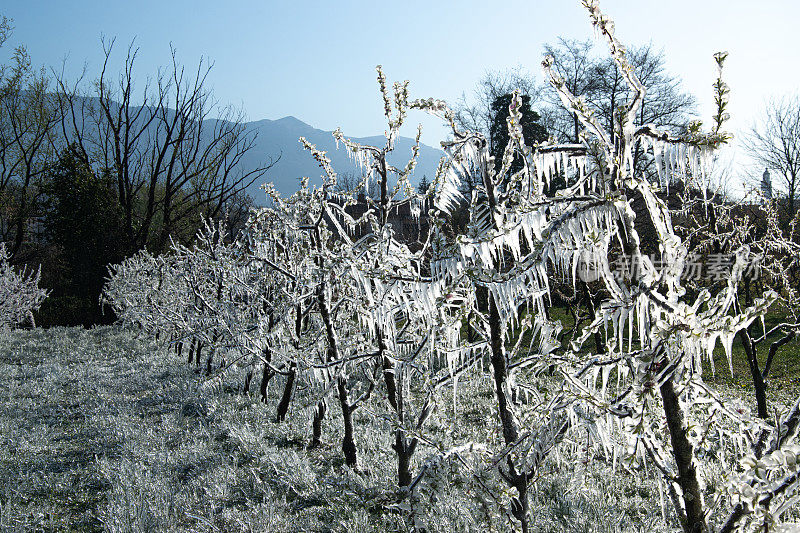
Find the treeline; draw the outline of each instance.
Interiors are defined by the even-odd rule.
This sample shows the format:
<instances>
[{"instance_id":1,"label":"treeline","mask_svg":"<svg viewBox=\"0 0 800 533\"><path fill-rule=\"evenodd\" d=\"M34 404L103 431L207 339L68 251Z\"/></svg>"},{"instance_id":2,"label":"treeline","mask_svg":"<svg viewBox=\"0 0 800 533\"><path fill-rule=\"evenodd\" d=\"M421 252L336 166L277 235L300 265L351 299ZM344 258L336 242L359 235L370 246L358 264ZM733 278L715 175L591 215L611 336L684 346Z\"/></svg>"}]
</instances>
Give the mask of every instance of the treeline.
<instances>
[{"instance_id":1,"label":"treeline","mask_svg":"<svg viewBox=\"0 0 800 533\"><path fill-rule=\"evenodd\" d=\"M201 61L194 70L181 66L173 49L169 67L149 76L135 71L136 48L129 46L120 71L111 68L115 42L102 42L103 66L97 79L70 79L62 73L34 68L25 47L17 47L7 64L0 65L0 236L14 265L42 266L41 284L52 292L36 316L37 325L90 325L114 320L113 314L103 314L97 301L107 273L106 266L145 248L157 254L169 248L171 241L189 242L204 220L226 218L233 232L246 221L252 201L244 190L264 175L272 160L246 169L240 162L255 143L255 133L245 128L242 111L220 105L205 84L210 67ZM11 36L11 21L3 17L0 21L0 48ZM136 80L151 80L137 88Z\"/></svg>"}]
</instances>

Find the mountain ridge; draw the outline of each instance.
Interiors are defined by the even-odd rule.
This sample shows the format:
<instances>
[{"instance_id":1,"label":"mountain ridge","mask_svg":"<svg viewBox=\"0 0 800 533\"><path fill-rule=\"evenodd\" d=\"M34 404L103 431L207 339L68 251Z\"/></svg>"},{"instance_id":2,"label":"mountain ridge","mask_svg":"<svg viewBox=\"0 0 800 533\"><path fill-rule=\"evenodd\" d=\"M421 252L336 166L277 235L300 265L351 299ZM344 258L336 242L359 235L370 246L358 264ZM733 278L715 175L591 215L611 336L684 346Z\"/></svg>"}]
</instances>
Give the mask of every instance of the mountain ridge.
<instances>
[{"instance_id":1,"label":"mountain ridge","mask_svg":"<svg viewBox=\"0 0 800 533\"><path fill-rule=\"evenodd\" d=\"M308 177L313 184L321 185L322 170L314 158L299 142L299 138L303 137L327 154L335 171L340 174L352 173L360 176L362 172L357 163L351 160L343 146L338 147L331 131L321 130L291 115L275 119L261 119L241 123L249 134L256 133L255 142L239 161L240 169L244 174L271 162L275 163L263 176L247 187L246 192L253 197L256 205L263 206L268 202L261 186L271 181L282 195L287 196L298 190L301 177ZM413 184L418 184L424 175L432 181L441 158L445 154L440 150L421 143L417 165L410 179ZM400 135L395 142L395 149L388 159L389 163L400 168L405 166L412 152L414 140ZM381 147L386 143L382 134L368 137L351 137L354 142ZM77 105L89 108L97 106L97 98L92 96L78 97ZM76 119L78 129L84 130L87 118L79 115ZM94 142L100 142L92 138L94 129L90 126L84 132ZM224 118L206 118L204 122L224 121ZM210 127L205 130L205 136L215 128ZM112 108L120 105L112 101ZM140 108L132 105L133 111Z\"/></svg>"},{"instance_id":2,"label":"mountain ridge","mask_svg":"<svg viewBox=\"0 0 800 533\"><path fill-rule=\"evenodd\" d=\"M266 200L260 186L271 181L282 195L289 195L298 189L300 177L308 177L313 184L321 184L323 172L314 158L299 142L299 137L304 137L319 150L326 152L335 171L340 174L347 173L362 174L357 162L351 161L341 143L338 148L332 132L316 128L290 115L277 119L262 119L245 123L246 127L257 134L256 142L240 163L246 171L271 160L277 160L264 176L248 187L247 191L260 206ZM415 184L419 183L424 175L431 181L443 154L440 150L421 143L418 163L410 179ZM399 135L395 142L395 150L388 158L390 163L401 168L405 165L412 152L414 139ZM382 147L386 140L381 134L367 137L351 137L354 142Z\"/></svg>"}]
</instances>

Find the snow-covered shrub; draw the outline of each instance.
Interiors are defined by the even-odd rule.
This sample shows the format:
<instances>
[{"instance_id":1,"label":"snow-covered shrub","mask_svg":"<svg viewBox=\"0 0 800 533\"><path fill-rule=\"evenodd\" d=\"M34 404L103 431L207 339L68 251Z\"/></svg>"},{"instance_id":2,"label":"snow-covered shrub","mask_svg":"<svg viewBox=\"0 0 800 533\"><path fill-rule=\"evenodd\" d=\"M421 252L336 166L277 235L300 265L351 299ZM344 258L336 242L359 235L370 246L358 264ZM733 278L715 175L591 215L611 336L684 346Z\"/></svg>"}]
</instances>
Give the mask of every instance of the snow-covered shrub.
<instances>
[{"instance_id":1,"label":"snow-covered shrub","mask_svg":"<svg viewBox=\"0 0 800 533\"><path fill-rule=\"evenodd\" d=\"M39 287L40 270L30 271L24 268L20 271L11 266L8 253L4 243L0 243L0 328L14 328L29 321L32 326L34 322L33 312L38 310L44 300L48 295L49 291Z\"/></svg>"}]
</instances>

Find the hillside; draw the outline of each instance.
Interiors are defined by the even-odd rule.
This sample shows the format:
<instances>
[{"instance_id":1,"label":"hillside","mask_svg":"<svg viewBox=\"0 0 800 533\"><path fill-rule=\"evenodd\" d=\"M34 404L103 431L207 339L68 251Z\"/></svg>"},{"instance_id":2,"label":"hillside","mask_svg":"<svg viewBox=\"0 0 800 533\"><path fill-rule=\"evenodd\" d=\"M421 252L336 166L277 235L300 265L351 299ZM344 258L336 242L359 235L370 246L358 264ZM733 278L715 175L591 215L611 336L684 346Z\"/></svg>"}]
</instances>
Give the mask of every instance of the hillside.
<instances>
[{"instance_id":1,"label":"hillside","mask_svg":"<svg viewBox=\"0 0 800 533\"><path fill-rule=\"evenodd\" d=\"M337 148L331 132L317 129L292 116L288 116L277 120L261 120L248 123L247 126L258 133L256 144L243 160L243 164L247 169L280 155L280 159L268 172L266 181L271 181L282 194L290 194L297 188L300 178L306 176L312 179L312 183L320 183L321 170L309 152L304 150L298 139L304 137L319 149L327 152L333 166L339 173L352 172L359 172L358 166L350 160L343 147ZM417 184L425 174L430 181L434 175L443 151L426 145L421 145L419 160L412 181ZM414 140L407 137L400 137L396 142L395 156L389 158L390 163L400 166L405 164L410 155ZM352 139L360 143L381 146L386 142L382 134L378 136ZM259 180L247 190L259 203L264 194L260 190L263 180Z\"/></svg>"},{"instance_id":2,"label":"hillside","mask_svg":"<svg viewBox=\"0 0 800 533\"><path fill-rule=\"evenodd\" d=\"M248 131L257 134L254 145L241 160L242 169L246 171L272 161L277 160L264 179L256 180L247 190L259 206L264 204L264 194L260 187L266 182L272 182L282 194L288 195L297 190L300 178L309 177L312 183L321 184L321 170L311 154L305 150L299 141L299 137L304 137L319 149L325 151L331 160L334 169L339 173L360 173L358 165L351 161L343 147L337 148L332 132L318 129L292 116L274 120L266 119L244 123ZM443 153L440 149L422 144L419 159L411 180L416 185L425 174L431 181ZM412 138L400 136L395 143L396 148L389 160L391 164L401 167L407 163L414 142ZM88 117L75 116L78 129L83 128L89 145L99 141L93 136L96 129L89 121ZM355 141L366 145L384 146L385 138L381 135L361 138L351 137ZM97 106L97 98L84 96L80 105L88 109ZM207 119L204 124L204 136L214 131L214 123L219 119ZM145 138L156 135L154 125L147 128ZM131 114L135 114L137 107L131 107ZM67 131L71 131L71 125L66 123ZM112 106L112 112L116 114L117 108Z\"/></svg>"}]
</instances>

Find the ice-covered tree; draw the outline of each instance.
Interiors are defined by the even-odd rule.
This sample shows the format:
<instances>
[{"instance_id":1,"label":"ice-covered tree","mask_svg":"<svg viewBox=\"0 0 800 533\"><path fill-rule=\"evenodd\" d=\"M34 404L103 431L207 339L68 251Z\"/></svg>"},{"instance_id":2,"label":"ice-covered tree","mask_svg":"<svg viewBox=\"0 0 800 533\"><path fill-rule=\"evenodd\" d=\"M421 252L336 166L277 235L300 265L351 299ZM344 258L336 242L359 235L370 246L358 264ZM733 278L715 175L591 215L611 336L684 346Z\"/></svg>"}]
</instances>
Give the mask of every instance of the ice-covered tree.
<instances>
[{"instance_id":1,"label":"ice-covered tree","mask_svg":"<svg viewBox=\"0 0 800 533\"><path fill-rule=\"evenodd\" d=\"M464 370L447 365L437 365L439 355L458 343L458 323L454 317L442 283L430 277L430 258L437 255L428 233L411 247L398 241L400 228L393 228L389 214L406 208L420 222L422 211L430 204L429 189L419 190L409 182L417 161L421 132L420 127L408 162L401 168L391 165L387 160L409 110L417 105L409 103L407 82L394 84L392 92L388 89L385 77L379 65L378 80L384 103L384 112L388 125L385 144L381 147L358 144L348 139L338 130L333 134L360 164L364 172L359 188L369 188L373 182L380 194L373 200L368 200L370 208L358 219L352 219L345 210L354 197L346 198L341 207L334 203L333 212L344 228L366 226L363 236L352 244L356 261L351 263L350 275L354 283L359 321L366 334L366 352L371 353L382 373L385 393L392 417L393 447L397 458L397 480L400 487L407 490L412 486L412 460L427 420L436 408L436 390Z\"/></svg>"},{"instance_id":2,"label":"ice-covered tree","mask_svg":"<svg viewBox=\"0 0 800 533\"><path fill-rule=\"evenodd\" d=\"M680 277L689 251L673 228L671 213L645 176L635 174L632 153L637 146L653 155L661 182L667 184L674 175L702 183L710 151L728 138L721 129L724 116L721 105L712 133L702 134L696 126L680 137L667 134L652 126L635 122L646 92L615 35L613 22L600 11L596 1L584 0L595 28L606 41L632 95L616 116L616 138L612 141L585 103L568 92L560 78L549 70L551 63L547 58L543 64L565 104L575 111L590 134L604 151L601 163L604 189L599 199L615 222L596 232L597 224L578 229L573 222L565 241L598 233L608 240L598 239L590 254L607 291L601 315L565 353L565 366L579 367L588 363L580 344L593 332L604 327L608 332L609 353L603 356L604 364L587 380L571 380L571 385L604 410L606 424L620 428L629 445L628 454L635 461L650 459L662 473L684 531L707 531L719 516L712 516L724 494L712 494L713 502L705 502L704 471L709 457L718 453L741 461L744 471L730 487L735 507L720 529L726 531L743 524L745 516L754 516L762 525L777 522L786 506L774 506L772 499L790 496L798 485L794 461L771 460L783 448L793 450L791 440L796 409L786 414L782 426L765 426L734 410L702 381L702 360L711 360L717 339L721 341L730 362L732 338L764 313L776 296L769 291L746 307L734 306L740 281L753 258L748 246L736 248L734 264L724 286L713 292L704 289L695 298L688 295ZM643 254L627 192L642 194L647 214L655 229L659 251L657 262ZM618 251L631 266L630 275L620 280L609 271L610 239L613 235L619 246ZM720 78L716 85L720 104L724 103L724 85ZM616 386L608 386L611 371L616 374ZM754 475L750 463L761 465L762 471ZM725 54L715 56L721 69ZM575 246L582 253L594 246Z\"/></svg>"},{"instance_id":3,"label":"ice-covered tree","mask_svg":"<svg viewBox=\"0 0 800 533\"><path fill-rule=\"evenodd\" d=\"M609 125L566 85L547 57L542 65L563 103L585 128L579 144L536 143L525 137L520 94L508 99L508 144L497 162L484 135L460 130L449 107L435 99L410 101L405 82L388 88L380 69L378 78L389 126L384 146L359 145L335 131L336 138L364 170L354 188L343 187L326 154L303 141L323 170L323 185L314 187L304 178L299 191L286 199L268 186L270 206L254 213L241 243L225 243L210 227L193 247L180 247L158 259L143 253L117 266L105 293L123 318L151 332L167 332L170 339L192 336L213 350L233 350L250 365L263 364L262 388L274 374L286 376L277 418L284 418L298 382L312 417L312 445L319 442L329 399L335 399L342 413L342 451L347 465L358 468L356 409L386 398L382 416L390 421L402 502L397 506L410 512L409 526L425 528L423 495L436 489L441 464L451 460L478 466L471 487L491 492L483 476L492 471L508 497L493 497L501 512L510 515L524 532L531 530L529 487L547 461L569 476L575 457L619 475L620 469L655 469L684 532L765 528L778 525L797 498L800 402L773 419L751 416L742 402L725 400L703 380L703 364L711 363L718 340L730 359L732 341L760 318L779 295L771 291L740 298L755 257L773 257L772 277L785 276L793 249L788 241L751 239L735 227L727 238L706 223L701 248L722 237L733 260L729 274L717 284L689 287L682 276L690 251L698 249L663 200L662 188L679 179L705 192L710 153L728 138L723 129L726 89L720 76L716 84L718 109L711 133L703 133L697 123L679 136L639 122L646 91L613 28L594 0L583 0L626 88ZM442 385L451 385L457 406L459 377L480 372L488 362L497 420L487 422L485 442L443 442L426 433L426 422L435 416ZM429 111L445 119L454 138L443 143L447 155L424 195L409 185L420 139L403 169L389 165L387 157L410 108ZM575 323L569 336L551 314L553 281L592 283L594 312L587 326ZM389 218L392 210L407 207L414 215L430 207L431 235L414 247L399 244ZM454 236L443 231L448 214L466 203L470 217L464 233ZM355 217L348 208L371 186L377 193L364 198L368 209ZM641 171L634 154L649 158L657 180ZM648 218L652 243L644 243L636 217ZM714 214L714 203L700 194L696 208ZM705 483L712 468L727 472L712 485ZM552 182L565 177L566 186L555 191ZM422 462L417 448L430 451ZM779 297L793 298L787 288ZM635 198L644 206L636 213Z\"/></svg>"},{"instance_id":4,"label":"ice-covered tree","mask_svg":"<svg viewBox=\"0 0 800 533\"><path fill-rule=\"evenodd\" d=\"M583 3L629 88L630 98L617 109L612 137L584 101L570 93L547 57L543 65L565 105L578 115L598 156L597 167L586 173L581 158L584 146L526 147L511 105L509 123L511 140L498 173L481 136L454 131L455 141L448 146L452 161L439 186L437 205L443 209L455 205L462 176L478 173L484 186L472 195L470 229L457 243L451 258L439 266L440 278L472 285L471 325L490 347L499 416L508 450L499 472L517 492L511 511L527 530L527 486L543 450L577 424L589 427L603 453L637 463L648 460L661 471L683 528L687 531L707 531L710 514L727 495L714 493L715 502L705 503L702 457L725 452L730 459L762 454L770 434L775 451L784 445L777 427L765 427L730 408L702 380L702 360L711 360L716 341L720 339L729 357L733 337L763 314L775 297L769 292L742 308L734 305L739 283L754 256L747 247L737 248L731 274L722 288L690 297L680 281L688 250L674 230L670 211L657 193L659 186L637 171L633 159L635 149L651 155L663 186L677 176L702 182L710 151L728 138L721 130L723 112L718 113L713 133L703 134L696 124L684 135L674 136L648 124L636 124L645 91L614 32L612 23L591 0ZM569 279L599 280L604 289L596 318L572 344L560 347L554 340L560 325L547 319L548 280L551 273L560 272ZM511 403L520 368L533 369L545 362L554 363L564 387L536 426L528 426ZM763 490L745 504L739 501L723 529L741 523L746 513L756 510L777 521L781 514L765 512L772 498L761 482L743 473L747 486ZM658 244L658 257L652 258L643 253L632 204L633 195L641 195ZM792 465L771 461L776 477L770 478L781 494L791 494L797 482ZM575 162L571 186L550 198L543 195L548 178ZM507 341L523 338L521 328L529 327L539 342L538 350L507 352ZM594 354L584 342L598 332L605 337L606 351ZM628 277L615 276L610 262L619 257L630 266ZM507 168L517 152L527 161L522 171L510 175ZM427 107L450 119L447 109L432 101ZM720 435L712 443L707 431ZM795 415L786 414L791 429ZM741 446L749 438L754 447Z\"/></svg>"},{"instance_id":5,"label":"ice-covered tree","mask_svg":"<svg viewBox=\"0 0 800 533\"><path fill-rule=\"evenodd\" d=\"M48 291L39 287L40 271L16 270L9 262L9 255L6 248L5 243L0 243L0 328L14 328L22 325L29 321L31 325L35 325L34 321L33 312L37 311L48 294Z\"/></svg>"}]
</instances>

